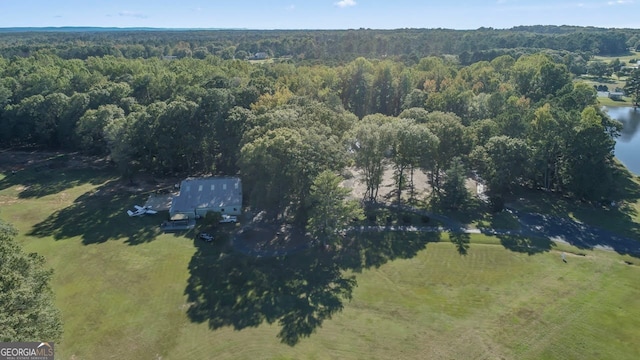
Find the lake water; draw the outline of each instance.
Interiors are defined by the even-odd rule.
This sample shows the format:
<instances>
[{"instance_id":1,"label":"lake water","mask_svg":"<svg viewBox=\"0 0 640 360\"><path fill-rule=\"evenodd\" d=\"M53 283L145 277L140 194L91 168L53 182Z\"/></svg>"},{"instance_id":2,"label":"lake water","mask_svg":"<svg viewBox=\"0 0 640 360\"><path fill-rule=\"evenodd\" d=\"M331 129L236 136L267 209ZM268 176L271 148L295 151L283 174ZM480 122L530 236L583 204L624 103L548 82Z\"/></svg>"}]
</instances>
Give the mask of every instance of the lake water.
<instances>
[{"instance_id":1,"label":"lake water","mask_svg":"<svg viewBox=\"0 0 640 360\"><path fill-rule=\"evenodd\" d=\"M632 172L640 176L640 109L635 109L632 107L605 107L602 109L613 119L620 121L623 125L620 136L617 140L615 150L615 157L619 160Z\"/></svg>"}]
</instances>

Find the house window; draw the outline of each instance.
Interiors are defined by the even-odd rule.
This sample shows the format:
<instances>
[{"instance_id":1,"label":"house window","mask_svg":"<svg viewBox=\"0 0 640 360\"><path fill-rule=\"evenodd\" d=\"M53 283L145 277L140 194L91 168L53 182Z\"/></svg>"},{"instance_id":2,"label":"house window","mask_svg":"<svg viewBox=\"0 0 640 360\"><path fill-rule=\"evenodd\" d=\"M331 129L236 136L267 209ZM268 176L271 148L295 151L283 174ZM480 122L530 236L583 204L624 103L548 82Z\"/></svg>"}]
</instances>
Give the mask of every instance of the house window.
<instances>
[{"instance_id":1,"label":"house window","mask_svg":"<svg viewBox=\"0 0 640 360\"><path fill-rule=\"evenodd\" d=\"M233 208L233 211L237 211L237 208Z\"/></svg>"},{"instance_id":2,"label":"house window","mask_svg":"<svg viewBox=\"0 0 640 360\"><path fill-rule=\"evenodd\" d=\"M211 191L214 191L215 189L215 185L212 184L211 187Z\"/></svg>"},{"instance_id":3,"label":"house window","mask_svg":"<svg viewBox=\"0 0 640 360\"><path fill-rule=\"evenodd\" d=\"M225 184L227 183L223 184L223 190L226 190L227 188L227 184Z\"/></svg>"},{"instance_id":4,"label":"house window","mask_svg":"<svg viewBox=\"0 0 640 360\"><path fill-rule=\"evenodd\" d=\"M203 190L203 186L201 185L199 185L198 191L202 192L201 191Z\"/></svg>"},{"instance_id":5,"label":"house window","mask_svg":"<svg viewBox=\"0 0 640 360\"><path fill-rule=\"evenodd\" d=\"M224 212L224 208L221 208L221 212Z\"/></svg>"},{"instance_id":6,"label":"house window","mask_svg":"<svg viewBox=\"0 0 640 360\"><path fill-rule=\"evenodd\" d=\"M237 182L233 185L235 185L235 189L238 189L239 185Z\"/></svg>"}]
</instances>

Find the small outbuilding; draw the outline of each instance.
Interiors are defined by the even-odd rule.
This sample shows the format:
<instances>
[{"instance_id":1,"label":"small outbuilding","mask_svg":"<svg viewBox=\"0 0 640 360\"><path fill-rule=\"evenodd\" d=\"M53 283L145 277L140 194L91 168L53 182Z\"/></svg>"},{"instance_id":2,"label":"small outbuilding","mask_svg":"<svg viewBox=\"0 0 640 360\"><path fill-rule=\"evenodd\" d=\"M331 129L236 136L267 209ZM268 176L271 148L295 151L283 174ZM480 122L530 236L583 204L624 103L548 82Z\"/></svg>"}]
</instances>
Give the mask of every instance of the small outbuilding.
<instances>
[{"instance_id":1,"label":"small outbuilding","mask_svg":"<svg viewBox=\"0 0 640 360\"><path fill-rule=\"evenodd\" d=\"M169 213L172 220L183 219L193 219L204 216L209 212L218 212L222 214L235 215L240 215L242 208L242 187L241 180L236 177L212 177L208 178L202 178L188 179L181 182L179 195L173 198Z\"/></svg>"},{"instance_id":2,"label":"small outbuilding","mask_svg":"<svg viewBox=\"0 0 640 360\"><path fill-rule=\"evenodd\" d=\"M622 100L622 97L625 95L624 92L609 92L608 97L613 100Z\"/></svg>"}]
</instances>

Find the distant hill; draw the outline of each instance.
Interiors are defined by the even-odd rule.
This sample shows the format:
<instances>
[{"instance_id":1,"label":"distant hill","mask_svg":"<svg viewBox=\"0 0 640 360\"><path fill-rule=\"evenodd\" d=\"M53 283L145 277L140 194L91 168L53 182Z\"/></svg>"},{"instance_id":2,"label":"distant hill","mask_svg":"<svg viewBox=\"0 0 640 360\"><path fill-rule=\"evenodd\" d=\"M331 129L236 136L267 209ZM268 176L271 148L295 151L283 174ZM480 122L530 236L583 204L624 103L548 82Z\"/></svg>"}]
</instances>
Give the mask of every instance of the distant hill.
<instances>
[{"instance_id":1,"label":"distant hill","mask_svg":"<svg viewBox=\"0 0 640 360\"><path fill-rule=\"evenodd\" d=\"M160 32L173 31L191 31L214 30L245 30L240 28L235 29L225 28L164 28L142 27L77 27L70 26L66 27L16 27L0 28L0 33L6 33L37 32L120 32L124 31L128 32L133 31L156 31Z\"/></svg>"}]
</instances>

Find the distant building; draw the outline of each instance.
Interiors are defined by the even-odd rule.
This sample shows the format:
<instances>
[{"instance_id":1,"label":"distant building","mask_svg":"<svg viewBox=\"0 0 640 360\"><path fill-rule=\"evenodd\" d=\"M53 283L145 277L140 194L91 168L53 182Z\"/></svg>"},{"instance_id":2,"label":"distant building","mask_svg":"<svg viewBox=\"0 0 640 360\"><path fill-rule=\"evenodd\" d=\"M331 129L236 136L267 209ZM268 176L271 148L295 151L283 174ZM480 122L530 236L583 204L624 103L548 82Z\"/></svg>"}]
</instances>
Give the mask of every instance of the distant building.
<instances>
[{"instance_id":1,"label":"distant building","mask_svg":"<svg viewBox=\"0 0 640 360\"><path fill-rule=\"evenodd\" d=\"M256 53L248 59L251 60L263 60L268 58L268 54L265 52L260 52Z\"/></svg>"},{"instance_id":2,"label":"distant building","mask_svg":"<svg viewBox=\"0 0 640 360\"><path fill-rule=\"evenodd\" d=\"M204 216L209 212L218 212L222 214L235 215L240 215L242 208L242 188L241 179L234 177L212 177L210 178L200 178L183 180L180 186L180 190L179 195L173 198L169 213L172 220L185 219L193 219Z\"/></svg>"},{"instance_id":3,"label":"distant building","mask_svg":"<svg viewBox=\"0 0 640 360\"><path fill-rule=\"evenodd\" d=\"M609 92L608 97L613 100L622 100L622 97L625 95L624 92Z\"/></svg>"}]
</instances>

